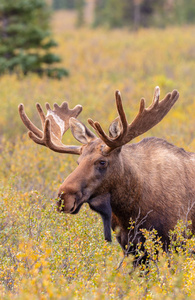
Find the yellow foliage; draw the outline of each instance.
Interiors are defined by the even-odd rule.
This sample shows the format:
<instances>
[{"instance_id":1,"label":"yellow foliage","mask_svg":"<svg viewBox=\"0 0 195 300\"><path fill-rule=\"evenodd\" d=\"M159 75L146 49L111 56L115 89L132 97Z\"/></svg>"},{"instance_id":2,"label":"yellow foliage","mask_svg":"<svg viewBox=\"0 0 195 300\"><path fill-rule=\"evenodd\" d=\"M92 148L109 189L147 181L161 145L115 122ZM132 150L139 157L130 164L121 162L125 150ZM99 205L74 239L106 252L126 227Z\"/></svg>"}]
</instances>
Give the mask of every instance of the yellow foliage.
<instances>
[{"instance_id":1,"label":"yellow foliage","mask_svg":"<svg viewBox=\"0 0 195 300\"><path fill-rule=\"evenodd\" d=\"M118 267L124 256L114 237L111 246L104 242L101 218L84 206L78 216L63 215L56 212L55 199L59 186L67 175L76 167L75 158L70 155L61 155L34 144L26 135L26 130L19 117L17 107L20 102L24 103L27 114L40 127L40 123L35 107L35 102L50 103L68 101L71 108L80 103L84 109L79 119L87 125L87 117L100 121L105 130L116 116L116 109L114 103L114 93L116 89L121 90L125 109L130 122L136 115L141 97L145 97L149 106L155 85L160 85L162 98L167 92L178 89L181 95L175 106L160 124L144 135L146 136L155 135L190 151L195 151L194 121L195 101L194 26L181 28L153 29L142 29L135 33L124 30L107 31L102 29L95 30L88 28L77 29L65 27L66 20L62 18L54 21L54 30L59 46L56 50L64 59L62 65L70 70L70 76L59 81L33 75L21 79L14 75L6 75L0 78L0 153L0 208L0 298L4 300L47 299L192 299L195 292L195 262L189 251L176 253L172 250L170 258L159 249L159 261L157 262L155 248L150 234L146 232L147 238L147 246L153 258L147 271L142 267L133 270L131 256L125 259L120 268ZM69 131L64 138L64 143L69 144L76 143ZM185 246L193 252L195 240L191 239Z\"/></svg>"}]
</instances>

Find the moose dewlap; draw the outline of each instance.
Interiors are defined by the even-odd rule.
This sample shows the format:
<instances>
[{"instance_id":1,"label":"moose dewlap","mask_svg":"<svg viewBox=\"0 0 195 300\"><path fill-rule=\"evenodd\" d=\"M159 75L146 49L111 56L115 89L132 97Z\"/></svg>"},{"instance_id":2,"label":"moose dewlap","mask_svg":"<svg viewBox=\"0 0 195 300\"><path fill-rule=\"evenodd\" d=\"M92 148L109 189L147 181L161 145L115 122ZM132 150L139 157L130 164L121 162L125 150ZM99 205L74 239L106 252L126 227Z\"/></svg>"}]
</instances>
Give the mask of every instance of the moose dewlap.
<instances>
[{"instance_id":1,"label":"moose dewlap","mask_svg":"<svg viewBox=\"0 0 195 300\"><path fill-rule=\"evenodd\" d=\"M73 109L69 109L65 101L59 107L55 102L53 110L46 104L47 114L46 117L40 105L36 105L43 127L42 132L30 121L25 113L23 104L19 104L19 112L22 120L29 131L29 136L35 143L49 147L51 150L62 153L69 153L79 155L77 168L65 179L59 190L58 210L66 213L77 214L84 203L88 203L90 207L101 215L104 226L104 236L107 241L111 241L111 228L117 232L117 239L123 249L131 242L131 252L135 249L138 242L144 241L139 228L156 229L166 249L169 242L169 230L173 229L179 219L192 220L192 232L195 233L195 153L190 153L173 145L162 139L153 137L144 139L140 142L135 144L126 144L136 137L146 132L160 122L172 107L179 97L179 93L175 90L167 94L163 100L159 101L160 89L156 86L152 104L145 109L145 100L141 99L139 112L133 121L129 124L123 109L120 92L116 90L116 104L119 116L111 123L108 136L104 131L99 123L88 119L89 124L93 127L97 136L76 118L82 110L82 106L78 105ZM75 139L82 143L82 146L68 146L61 143L62 136L70 128ZM136 235L131 240L128 229L130 219L137 223Z\"/></svg>"}]
</instances>

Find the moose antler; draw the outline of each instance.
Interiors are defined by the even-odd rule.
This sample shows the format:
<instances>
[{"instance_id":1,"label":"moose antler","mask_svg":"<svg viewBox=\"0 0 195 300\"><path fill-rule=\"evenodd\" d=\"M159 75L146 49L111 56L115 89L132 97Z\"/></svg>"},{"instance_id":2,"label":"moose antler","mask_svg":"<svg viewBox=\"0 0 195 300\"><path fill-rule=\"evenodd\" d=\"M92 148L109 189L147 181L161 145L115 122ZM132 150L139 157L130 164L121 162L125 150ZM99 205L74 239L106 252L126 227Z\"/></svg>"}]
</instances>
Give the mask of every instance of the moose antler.
<instances>
[{"instance_id":1,"label":"moose antler","mask_svg":"<svg viewBox=\"0 0 195 300\"><path fill-rule=\"evenodd\" d=\"M125 113L123 109L121 97L120 92L116 90L116 104L119 116L114 120L110 126L109 130L110 136L105 133L101 126L98 122L94 122L92 119L88 119L89 124L93 127L99 136L102 140L107 146L104 150L104 153L107 154L116 148L121 146L127 143L136 137L146 132L160 122L169 111L179 97L179 93L175 90L167 94L164 99L159 102L160 89L157 85L154 92L153 103L147 108L145 108L145 100L146 99L142 98L140 104L139 112L135 118L132 123L128 124Z\"/></svg>"},{"instance_id":2,"label":"moose antler","mask_svg":"<svg viewBox=\"0 0 195 300\"><path fill-rule=\"evenodd\" d=\"M60 107L55 102L53 111L50 106L47 102L46 104L47 114L46 117L39 102L35 105L39 114L41 120L43 131L37 128L30 120L25 113L23 104L19 104L19 113L22 120L24 124L29 130L29 137L36 143L47 147L56 152L65 153L76 154L80 154L81 146L70 146L64 145L61 141L63 135L69 128L69 120L72 116L76 118L82 110L82 106L78 105L73 108L75 109L69 109L67 102L63 102Z\"/></svg>"}]
</instances>

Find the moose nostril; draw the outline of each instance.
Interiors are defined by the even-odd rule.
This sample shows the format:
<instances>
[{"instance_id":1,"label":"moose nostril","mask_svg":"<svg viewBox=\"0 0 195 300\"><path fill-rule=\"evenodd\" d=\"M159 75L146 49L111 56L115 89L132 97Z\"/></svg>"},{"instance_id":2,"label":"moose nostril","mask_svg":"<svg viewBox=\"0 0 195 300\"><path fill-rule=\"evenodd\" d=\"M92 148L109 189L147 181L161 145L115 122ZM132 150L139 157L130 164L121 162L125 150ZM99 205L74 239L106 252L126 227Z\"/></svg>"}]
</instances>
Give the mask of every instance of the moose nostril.
<instances>
[{"instance_id":1,"label":"moose nostril","mask_svg":"<svg viewBox=\"0 0 195 300\"><path fill-rule=\"evenodd\" d=\"M74 210L76 208L74 207L76 206L73 206L70 211L71 214Z\"/></svg>"}]
</instances>

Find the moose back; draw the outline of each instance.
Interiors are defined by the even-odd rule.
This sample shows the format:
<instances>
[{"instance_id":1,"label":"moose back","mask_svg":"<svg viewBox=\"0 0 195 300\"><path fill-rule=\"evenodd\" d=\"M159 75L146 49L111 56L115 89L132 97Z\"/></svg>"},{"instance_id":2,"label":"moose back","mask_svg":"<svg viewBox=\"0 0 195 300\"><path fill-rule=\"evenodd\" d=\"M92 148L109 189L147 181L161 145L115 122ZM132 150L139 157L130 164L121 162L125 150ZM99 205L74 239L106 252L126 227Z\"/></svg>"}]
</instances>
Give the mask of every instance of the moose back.
<instances>
[{"instance_id":1,"label":"moose back","mask_svg":"<svg viewBox=\"0 0 195 300\"><path fill-rule=\"evenodd\" d=\"M179 93L175 90L167 94L163 100L159 101L160 89L156 86L152 103L149 107L145 109L145 99L141 99L139 111L134 120L129 125L123 107L120 92L116 90L116 104L119 116L110 124L108 136L104 131L99 123L88 119L88 123L93 127L97 136L76 118L83 109L79 104L74 109L70 109L65 101L59 107L55 102L53 110L46 102L47 115L45 115L40 105L36 104L37 109L41 119L43 130L39 129L30 121L25 113L23 104L19 104L19 112L22 120L29 131L29 137L36 143L48 147L53 151L78 155L78 166L65 180L60 187L58 195L58 210L66 213L77 214L84 203L88 203L90 207L101 215L104 226L104 236L107 241L111 241L111 228L117 232L117 239L124 251L131 241L136 249L137 241L144 241L141 232L137 231L135 236L131 238L128 228L130 219L138 224L139 228L156 229L165 247L169 244L169 230L173 229L179 219L188 219L192 221L192 232L195 233L195 154L186 151L173 145L162 139L153 137L143 139L140 143L126 144L136 137L146 132L160 122L178 99ZM67 146L62 143L62 135L70 128L76 140L80 142L83 146Z\"/></svg>"}]
</instances>

